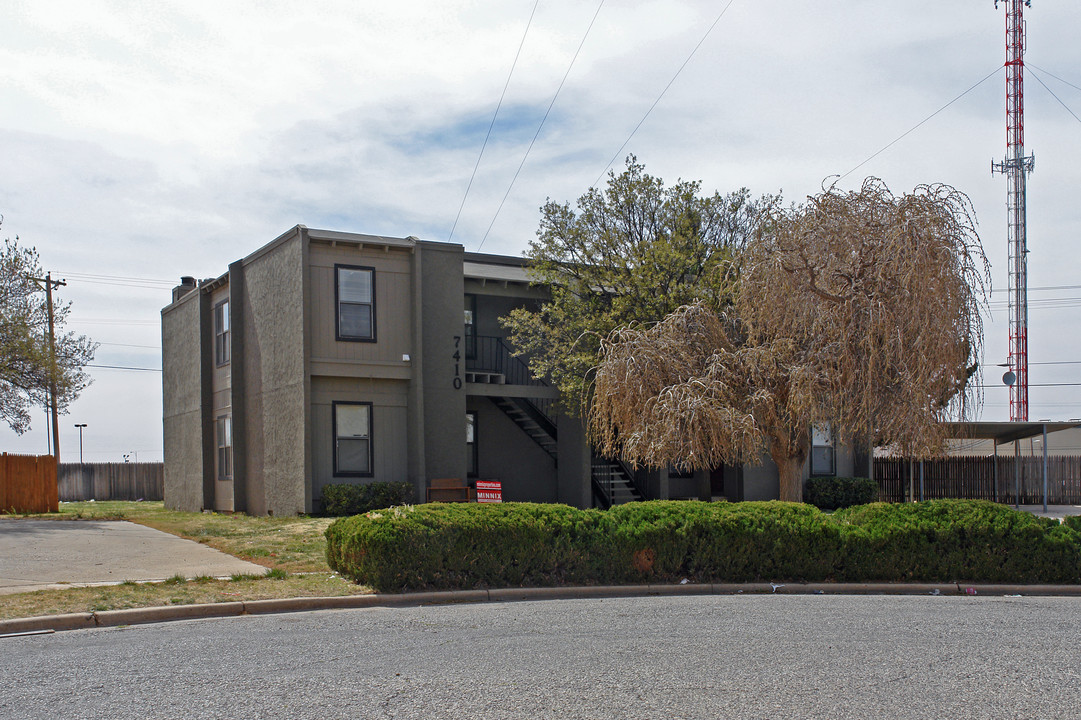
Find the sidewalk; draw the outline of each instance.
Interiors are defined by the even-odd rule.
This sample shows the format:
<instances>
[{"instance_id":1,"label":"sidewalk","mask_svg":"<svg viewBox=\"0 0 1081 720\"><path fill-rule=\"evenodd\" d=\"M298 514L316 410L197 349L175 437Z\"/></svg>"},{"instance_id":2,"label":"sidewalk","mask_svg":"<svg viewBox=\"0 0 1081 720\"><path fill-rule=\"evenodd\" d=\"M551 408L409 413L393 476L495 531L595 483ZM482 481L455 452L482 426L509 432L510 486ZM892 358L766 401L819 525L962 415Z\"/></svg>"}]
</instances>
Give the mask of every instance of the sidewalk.
<instances>
[{"instance_id":1,"label":"sidewalk","mask_svg":"<svg viewBox=\"0 0 1081 720\"><path fill-rule=\"evenodd\" d=\"M1067 516L1081 515L1081 505L1048 505L1045 513L1042 503L1035 505L1021 505L1016 508L1039 516L1060 519ZM1016 507L1012 505L1008 507Z\"/></svg>"},{"instance_id":2,"label":"sidewalk","mask_svg":"<svg viewBox=\"0 0 1081 720\"><path fill-rule=\"evenodd\" d=\"M142 581L165 580L179 573L189 578L199 576L227 577L233 574L265 574L266 568L234 557L195 542L127 521L65 521L0 518L0 594L85 585L121 583L127 580Z\"/></svg>"}]
</instances>

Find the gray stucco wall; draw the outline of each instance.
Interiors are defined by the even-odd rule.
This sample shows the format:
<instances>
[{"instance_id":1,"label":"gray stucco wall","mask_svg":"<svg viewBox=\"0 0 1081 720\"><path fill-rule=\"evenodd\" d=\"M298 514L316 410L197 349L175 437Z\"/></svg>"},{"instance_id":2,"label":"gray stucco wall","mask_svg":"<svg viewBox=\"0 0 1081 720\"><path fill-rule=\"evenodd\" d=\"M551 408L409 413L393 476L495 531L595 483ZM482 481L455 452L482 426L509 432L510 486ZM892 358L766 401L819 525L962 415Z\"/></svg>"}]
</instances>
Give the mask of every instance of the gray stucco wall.
<instances>
[{"instance_id":1,"label":"gray stucco wall","mask_svg":"<svg viewBox=\"0 0 1081 720\"><path fill-rule=\"evenodd\" d=\"M306 464L305 349L303 251L303 240L299 232L279 243L269 252L254 255L243 263L243 280L241 326L234 331L242 335L243 351L243 368L244 388L237 394L243 396L243 419L235 424L243 426L242 442L233 441L235 453L243 444L244 478L237 477L236 484L244 482L247 501L246 511L252 514L293 515L311 510L309 476ZM234 414L240 413L234 403Z\"/></svg>"},{"instance_id":2,"label":"gray stucco wall","mask_svg":"<svg viewBox=\"0 0 1081 720\"><path fill-rule=\"evenodd\" d=\"M590 446L586 439L584 427L579 419L560 415L557 420L559 432L558 439L557 498L558 502L581 508L588 508L593 506L591 478L592 455Z\"/></svg>"},{"instance_id":3,"label":"gray stucco wall","mask_svg":"<svg viewBox=\"0 0 1081 720\"><path fill-rule=\"evenodd\" d=\"M423 411L424 482L437 478L466 478L465 418L466 406L465 379L465 349L461 342L464 332L464 309L463 250L461 246L442 243L417 242L416 253L423 256L420 261L422 353L423 392L421 400Z\"/></svg>"},{"instance_id":4,"label":"gray stucco wall","mask_svg":"<svg viewBox=\"0 0 1081 720\"><path fill-rule=\"evenodd\" d=\"M161 318L163 370L162 375L163 403L164 485L165 506L171 509L196 512L204 508L204 497L201 362L200 351L200 292L194 291L162 310Z\"/></svg>"}]
</instances>

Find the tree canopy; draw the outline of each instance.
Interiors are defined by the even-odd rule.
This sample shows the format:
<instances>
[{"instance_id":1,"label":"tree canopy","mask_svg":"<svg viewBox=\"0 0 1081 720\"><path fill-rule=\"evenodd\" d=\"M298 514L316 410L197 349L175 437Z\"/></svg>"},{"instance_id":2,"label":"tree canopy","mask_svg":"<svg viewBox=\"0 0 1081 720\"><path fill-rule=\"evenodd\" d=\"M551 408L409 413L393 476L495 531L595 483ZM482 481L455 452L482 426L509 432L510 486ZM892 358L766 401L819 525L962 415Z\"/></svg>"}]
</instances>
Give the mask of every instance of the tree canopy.
<instances>
[{"instance_id":1,"label":"tree canopy","mask_svg":"<svg viewBox=\"0 0 1081 720\"><path fill-rule=\"evenodd\" d=\"M504 319L511 341L526 357L535 376L547 378L560 389L566 409L574 413L588 401L587 373L597 364L600 341L614 329L637 323L658 321L682 305L695 302L718 312L734 303L734 262L767 209L777 201L769 196L753 200L746 188L724 195L702 195L699 182L681 181L667 187L630 156L625 170L618 175L611 171L605 190L593 188L579 198L575 208L549 200L541 209L541 224L527 252L535 280L549 289L551 298L537 309L519 308Z\"/></svg>"},{"instance_id":2,"label":"tree canopy","mask_svg":"<svg viewBox=\"0 0 1081 720\"><path fill-rule=\"evenodd\" d=\"M965 195L946 185L920 186L910 193L895 197L881 181L869 178L858 192L826 191L789 210L775 209L769 222L761 224L740 258L739 298L728 312L697 302L685 305L659 323L630 325L616 329L603 341L595 376L595 397L589 421L591 433L600 450L638 464L701 468L754 459L765 449L779 467L782 499L800 501L802 494L801 472L814 426L829 426L838 441L897 445L905 453L932 453L941 447L944 420L965 417L979 396L972 379L982 347L981 305L985 301L990 272L976 233L972 206Z\"/></svg>"},{"instance_id":3,"label":"tree canopy","mask_svg":"<svg viewBox=\"0 0 1081 720\"><path fill-rule=\"evenodd\" d=\"M58 410L63 411L91 381L82 368L93 358L96 345L87 338L63 329L70 310L70 303L54 302L55 359L50 350L48 336L48 313L45 293L31 278L44 276L36 249L20 246L17 236L14 241L5 238L0 254L0 417L17 433L21 434L30 428L30 411L33 406L46 406L50 381L56 381Z\"/></svg>"}]
</instances>

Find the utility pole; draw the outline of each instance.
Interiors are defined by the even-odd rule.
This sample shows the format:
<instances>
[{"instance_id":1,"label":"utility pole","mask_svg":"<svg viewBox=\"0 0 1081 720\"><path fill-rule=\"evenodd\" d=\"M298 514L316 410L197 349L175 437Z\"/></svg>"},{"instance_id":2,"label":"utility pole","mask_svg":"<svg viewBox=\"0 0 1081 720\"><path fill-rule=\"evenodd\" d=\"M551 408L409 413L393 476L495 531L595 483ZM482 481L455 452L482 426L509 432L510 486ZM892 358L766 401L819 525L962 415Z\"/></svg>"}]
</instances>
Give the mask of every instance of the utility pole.
<instances>
[{"instance_id":1,"label":"utility pole","mask_svg":"<svg viewBox=\"0 0 1081 720\"><path fill-rule=\"evenodd\" d=\"M49 336L49 371L48 375L49 391L49 406L51 417L53 444L53 453L58 464L60 461L60 451L58 413L57 386L56 379L57 371L54 322L54 307L52 293L54 287L66 286L66 282L62 280L53 280L49 271L45 278L32 278L28 279L43 286L46 293Z\"/></svg>"},{"instance_id":2,"label":"utility pole","mask_svg":"<svg viewBox=\"0 0 1081 720\"><path fill-rule=\"evenodd\" d=\"M1027 176L1034 168L1034 155L1025 156L1024 147L1024 123L1023 82L1025 31L1022 8L1031 5L1031 0L1003 0L1006 5L1006 96L1007 150L1003 163L992 162L992 172L1006 174L1008 183L1009 247L1009 366L1015 377L1014 383L1010 385L1010 405L1011 421L1028 421L1027 284L1027 241L1026 192ZM996 9L1000 0L995 0Z\"/></svg>"}]
</instances>

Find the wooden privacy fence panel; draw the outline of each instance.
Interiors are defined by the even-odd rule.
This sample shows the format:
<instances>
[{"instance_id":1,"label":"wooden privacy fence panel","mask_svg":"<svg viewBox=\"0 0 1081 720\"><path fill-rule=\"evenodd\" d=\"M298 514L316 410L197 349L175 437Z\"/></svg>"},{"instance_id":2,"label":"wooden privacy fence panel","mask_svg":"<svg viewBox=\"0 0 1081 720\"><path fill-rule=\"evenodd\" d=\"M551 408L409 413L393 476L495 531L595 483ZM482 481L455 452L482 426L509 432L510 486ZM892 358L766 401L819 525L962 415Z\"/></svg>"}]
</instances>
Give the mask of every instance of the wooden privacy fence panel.
<instances>
[{"instance_id":1,"label":"wooden privacy fence panel","mask_svg":"<svg viewBox=\"0 0 1081 720\"><path fill-rule=\"evenodd\" d=\"M58 501L57 464L54 456L34 456L3 453L0 459L0 513L14 512L27 513L58 512Z\"/></svg>"},{"instance_id":2,"label":"wooden privacy fence panel","mask_svg":"<svg viewBox=\"0 0 1081 720\"><path fill-rule=\"evenodd\" d=\"M923 461L923 499L981 499L1012 504L1035 504L1043 502L1043 456L988 456L938 458ZM900 458L875 458L874 474L879 486L880 499L888 502L900 502L920 499L920 461ZM1081 504L1081 456L1048 456L1047 503L1052 504Z\"/></svg>"},{"instance_id":3,"label":"wooden privacy fence panel","mask_svg":"<svg viewBox=\"0 0 1081 720\"><path fill-rule=\"evenodd\" d=\"M163 463L62 463L59 468L59 498L64 501L109 500L163 500Z\"/></svg>"}]
</instances>

